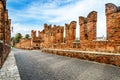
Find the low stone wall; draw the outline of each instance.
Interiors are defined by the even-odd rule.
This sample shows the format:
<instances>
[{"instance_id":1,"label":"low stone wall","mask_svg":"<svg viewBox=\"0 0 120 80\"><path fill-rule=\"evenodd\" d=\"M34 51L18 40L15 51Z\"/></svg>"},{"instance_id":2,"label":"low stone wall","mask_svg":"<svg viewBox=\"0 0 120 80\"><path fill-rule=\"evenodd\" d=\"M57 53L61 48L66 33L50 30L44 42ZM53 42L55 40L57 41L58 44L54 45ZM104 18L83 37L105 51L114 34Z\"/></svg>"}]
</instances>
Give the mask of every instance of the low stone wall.
<instances>
[{"instance_id":1,"label":"low stone wall","mask_svg":"<svg viewBox=\"0 0 120 80\"><path fill-rule=\"evenodd\" d=\"M113 65L120 66L120 54L111 53L99 52L84 51L69 50L55 49L42 49L42 52L45 52L59 55L66 56L74 58L78 58L88 60L94 61L102 63L112 64Z\"/></svg>"}]
</instances>

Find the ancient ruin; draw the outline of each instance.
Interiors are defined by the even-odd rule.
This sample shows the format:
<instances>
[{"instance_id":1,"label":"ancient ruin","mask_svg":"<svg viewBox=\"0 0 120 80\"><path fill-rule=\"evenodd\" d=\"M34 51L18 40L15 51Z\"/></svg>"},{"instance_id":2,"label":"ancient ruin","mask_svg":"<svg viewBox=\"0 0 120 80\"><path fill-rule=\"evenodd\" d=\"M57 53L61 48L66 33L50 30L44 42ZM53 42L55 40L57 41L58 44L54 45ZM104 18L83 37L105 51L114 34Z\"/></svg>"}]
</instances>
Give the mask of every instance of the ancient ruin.
<instances>
[{"instance_id":1,"label":"ancient ruin","mask_svg":"<svg viewBox=\"0 0 120 80\"><path fill-rule=\"evenodd\" d=\"M10 47L11 40L10 42L11 38L10 40L11 34L10 28L11 24L11 19L8 18L8 10L6 8L6 0L0 0L0 67L1 67L5 60L10 51L11 45Z\"/></svg>"},{"instance_id":2,"label":"ancient ruin","mask_svg":"<svg viewBox=\"0 0 120 80\"><path fill-rule=\"evenodd\" d=\"M44 28L41 32L40 30L39 33L38 38L36 35L36 31L32 30L32 35L31 39L28 40L28 39L21 40L21 42L17 44L16 45L17 48L30 49L39 49L43 48L62 49L71 49L78 50L91 51L114 52L120 52L120 32L120 7L118 7L111 3L109 3L105 5L106 9L105 11L106 17L107 39L101 40L97 40L96 37L96 32L97 16L97 12L95 11L90 12L87 17L80 16L79 18L80 34L80 40L79 42L75 42L76 36L76 21L73 21L69 24L65 24L65 26L58 26L54 25L52 28L52 25L44 24ZM65 33L65 38L64 35L64 31ZM25 44L26 45L21 45L21 44Z\"/></svg>"}]
</instances>

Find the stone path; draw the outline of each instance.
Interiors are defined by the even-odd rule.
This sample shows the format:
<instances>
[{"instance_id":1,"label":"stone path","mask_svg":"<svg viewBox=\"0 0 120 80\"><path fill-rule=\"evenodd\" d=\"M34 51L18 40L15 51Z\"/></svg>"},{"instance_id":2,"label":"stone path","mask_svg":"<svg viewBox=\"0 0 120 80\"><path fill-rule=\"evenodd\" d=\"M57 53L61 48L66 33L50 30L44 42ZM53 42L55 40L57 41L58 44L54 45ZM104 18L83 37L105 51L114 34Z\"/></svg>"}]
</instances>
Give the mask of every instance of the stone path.
<instances>
[{"instance_id":1,"label":"stone path","mask_svg":"<svg viewBox=\"0 0 120 80\"><path fill-rule=\"evenodd\" d=\"M0 71L0 80L21 80L20 77L16 63L14 55L14 53L12 50L10 54L9 54L7 59L3 65Z\"/></svg>"},{"instance_id":2,"label":"stone path","mask_svg":"<svg viewBox=\"0 0 120 80\"><path fill-rule=\"evenodd\" d=\"M73 58L72 58L61 56L56 55L52 54L47 54L47 53L35 50L21 50L18 49L14 50L15 54L15 56L18 67L20 74L22 80L120 80L120 67L115 66L107 64L103 64L95 62L84 60Z\"/></svg>"}]
</instances>

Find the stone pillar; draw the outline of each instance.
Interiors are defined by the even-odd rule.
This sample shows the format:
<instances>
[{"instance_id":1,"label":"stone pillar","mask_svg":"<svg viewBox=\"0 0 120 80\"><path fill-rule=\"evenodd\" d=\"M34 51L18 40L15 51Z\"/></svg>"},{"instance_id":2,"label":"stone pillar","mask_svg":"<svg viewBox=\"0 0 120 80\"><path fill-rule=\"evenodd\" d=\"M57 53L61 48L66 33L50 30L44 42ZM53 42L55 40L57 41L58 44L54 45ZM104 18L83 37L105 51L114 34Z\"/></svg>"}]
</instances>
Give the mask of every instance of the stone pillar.
<instances>
[{"instance_id":1,"label":"stone pillar","mask_svg":"<svg viewBox=\"0 0 120 80\"><path fill-rule=\"evenodd\" d=\"M33 41L36 37L36 31L33 30L31 31L32 35L31 33L32 39Z\"/></svg>"},{"instance_id":2,"label":"stone pillar","mask_svg":"<svg viewBox=\"0 0 120 80\"><path fill-rule=\"evenodd\" d=\"M106 4L106 11L105 9L106 13L106 17L107 31L107 38L109 42L108 45L108 51L111 51L120 52L120 7L118 7L115 5L111 3L107 3L109 4Z\"/></svg>"},{"instance_id":3,"label":"stone pillar","mask_svg":"<svg viewBox=\"0 0 120 80\"><path fill-rule=\"evenodd\" d=\"M50 46L50 35L51 25L44 24L44 42L46 47L49 48Z\"/></svg>"},{"instance_id":4,"label":"stone pillar","mask_svg":"<svg viewBox=\"0 0 120 80\"><path fill-rule=\"evenodd\" d=\"M70 42L71 44L76 38L76 24L77 22L76 21L72 21L70 24L70 28L69 32Z\"/></svg>"},{"instance_id":5,"label":"stone pillar","mask_svg":"<svg viewBox=\"0 0 120 80\"><path fill-rule=\"evenodd\" d=\"M44 46L46 49L47 45L47 35L48 25L46 24L44 24Z\"/></svg>"},{"instance_id":6,"label":"stone pillar","mask_svg":"<svg viewBox=\"0 0 120 80\"><path fill-rule=\"evenodd\" d=\"M64 32L64 27L61 27L60 30L60 40L61 38L60 43L63 43L64 34L63 36Z\"/></svg>"},{"instance_id":7,"label":"stone pillar","mask_svg":"<svg viewBox=\"0 0 120 80\"><path fill-rule=\"evenodd\" d=\"M49 33L50 39L49 40L50 48L55 48L54 44L55 46L56 44L56 34L57 36L56 30L57 28L55 24L54 26L50 28Z\"/></svg>"},{"instance_id":8,"label":"stone pillar","mask_svg":"<svg viewBox=\"0 0 120 80\"><path fill-rule=\"evenodd\" d=\"M48 25L48 29L47 34L48 38L47 36L47 40L48 44L47 42L47 46L49 49L51 45L50 41L50 38L51 34L50 36L51 32L51 26L53 25Z\"/></svg>"},{"instance_id":9,"label":"stone pillar","mask_svg":"<svg viewBox=\"0 0 120 80\"><path fill-rule=\"evenodd\" d=\"M65 24L65 30L66 42L67 46L69 42L69 34L70 36L69 31L69 27L70 29L69 24Z\"/></svg>"},{"instance_id":10,"label":"stone pillar","mask_svg":"<svg viewBox=\"0 0 120 80\"><path fill-rule=\"evenodd\" d=\"M56 33L57 33L56 30L57 29L55 24L53 28L53 32L54 40L53 38L54 44L55 46L56 44L56 36L57 38Z\"/></svg>"},{"instance_id":11,"label":"stone pillar","mask_svg":"<svg viewBox=\"0 0 120 80\"><path fill-rule=\"evenodd\" d=\"M80 31L80 42L85 41L83 40L88 40L87 25L87 19L81 16L79 18Z\"/></svg>"},{"instance_id":12,"label":"stone pillar","mask_svg":"<svg viewBox=\"0 0 120 80\"><path fill-rule=\"evenodd\" d=\"M108 40L113 42L120 41L120 8L115 5L111 3L107 3L109 4L106 4L106 17L107 31L107 36Z\"/></svg>"},{"instance_id":13,"label":"stone pillar","mask_svg":"<svg viewBox=\"0 0 120 80\"><path fill-rule=\"evenodd\" d=\"M57 31L57 26L55 24L53 27L52 37L53 43L53 48L56 48L56 41L57 33L56 35Z\"/></svg>"},{"instance_id":14,"label":"stone pillar","mask_svg":"<svg viewBox=\"0 0 120 80\"><path fill-rule=\"evenodd\" d=\"M76 21L73 21L69 24L65 24L65 28L66 36L66 44L68 47L69 49L70 47L70 46L75 39L76 37Z\"/></svg>"},{"instance_id":15,"label":"stone pillar","mask_svg":"<svg viewBox=\"0 0 120 80\"><path fill-rule=\"evenodd\" d=\"M87 40L92 41L96 39L96 28L97 16L97 12L93 11L89 13L87 17L88 18L85 18L81 16L79 18L80 32L80 40L82 41Z\"/></svg>"},{"instance_id":16,"label":"stone pillar","mask_svg":"<svg viewBox=\"0 0 120 80\"><path fill-rule=\"evenodd\" d=\"M56 42L58 43L62 43L63 41L63 37L64 27L60 26L58 26L56 30Z\"/></svg>"},{"instance_id":17,"label":"stone pillar","mask_svg":"<svg viewBox=\"0 0 120 80\"><path fill-rule=\"evenodd\" d=\"M92 41L96 39L96 28L97 16L97 12L95 11L93 11L89 13L87 17L87 26L88 40L91 41Z\"/></svg>"},{"instance_id":18,"label":"stone pillar","mask_svg":"<svg viewBox=\"0 0 120 80\"><path fill-rule=\"evenodd\" d=\"M87 18L80 16L79 18L80 32L80 41L82 49L85 49L83 50L89 49L89 50L94 46L93 41L94 40L96 39L96 28L97 16L97 12L95 11L93 11L89 13L87 17Z\"/></svg>"}]
</instances>

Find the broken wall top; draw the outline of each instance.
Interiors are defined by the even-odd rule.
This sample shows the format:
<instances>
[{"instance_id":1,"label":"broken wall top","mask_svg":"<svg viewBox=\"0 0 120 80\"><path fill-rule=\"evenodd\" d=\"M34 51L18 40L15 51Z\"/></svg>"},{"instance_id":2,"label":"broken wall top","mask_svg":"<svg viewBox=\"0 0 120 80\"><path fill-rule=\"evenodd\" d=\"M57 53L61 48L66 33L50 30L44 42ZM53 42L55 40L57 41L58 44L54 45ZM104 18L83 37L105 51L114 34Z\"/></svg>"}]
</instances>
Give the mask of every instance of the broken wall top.
<instances>
[{"instance_id":1,"label":"broken wall top","mask_svg":"<svg viewBox=\"0 0 120 80\"><path fill-rule=\"evenodd\" d=\"M76 21L72 21L70 24L70 28L72 29L76 29L76 26L77 22Z\"/></svg>"},{"instance_id":2,"label":"broken wall top","mask_svg":"<svg viewBox=\"0 0 120 80\"><path fill-rule=\"evenodd\" d=\"M88 18L81 16L79 18L79 23L80 25L83 24L90 22L96 22L97 20L97 12L95 11L93 11L89 13L87 17Z\"/></svg>"},{"instance_id":3,"label":"broken wall top","mask_svg":"<svg viewBox=\"0 0 120 80\"><path fill-rule=\"evenodd\" d=\"M1 8L4 9L2 8L6 9L6 0L0 0L0 8Z\"/></svg>"},{"instance_id":4,"label":"broken wall top","mask_svg":"<svg viewBox=\"0 0 120 80\"><path fill-rule=\"evenodd\" d=\"M87 22L94 22L95 21L96 23L97 19L97 12L95 11L93 11L89 13L87 17Z\"/></svg>"},{"instance_id":5,"label":"broken wall top","mask_svg":"<svg viewBox=\"0 0 120 80\"><path fill-rule=\"evenodd\" d=\"M65 24L65 28L66 30L71 29L76 29L76 26L77 22L75 21L71 21L70 24Z\"/></svg>"},{"instance_id":6,"label":"broken wall top","mask_svg":"<svg viewBox=\"0 0 120 80\"><path fill-rule=\"evenodd\" d=\"M120 5L118 8L115 4L111 3L108 3L104 6L106 6L106 10L104 11L106 11L106 15L108 15L114 13L120 12Z\"/></svg>"}]
</instances>

